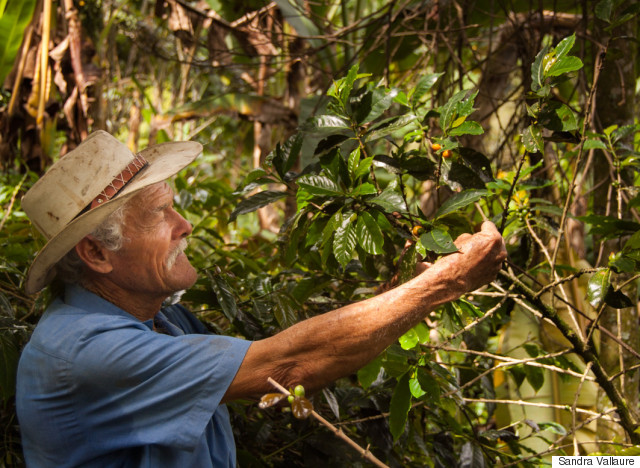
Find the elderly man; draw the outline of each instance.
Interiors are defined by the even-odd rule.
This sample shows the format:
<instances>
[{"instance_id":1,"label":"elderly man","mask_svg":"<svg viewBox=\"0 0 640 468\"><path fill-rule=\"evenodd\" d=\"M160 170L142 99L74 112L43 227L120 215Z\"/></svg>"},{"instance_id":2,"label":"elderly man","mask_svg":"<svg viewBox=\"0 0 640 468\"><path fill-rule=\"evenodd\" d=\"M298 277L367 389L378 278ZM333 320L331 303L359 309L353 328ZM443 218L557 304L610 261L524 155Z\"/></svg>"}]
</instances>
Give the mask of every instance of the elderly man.
<instances>
[{"instance_id":1,"label":"elderly man","mask_svg":"<svg viewBox=\"0 0 640 468\"><path fill-rule=\"evenodd\" d=\"M173 192L164 181L194 160L202 148L195 142L169 143L148 148L136 156L106 132L97 132L57 162L23 198L23 209L48 240L30 268L26 286L28 293L40 290L55 277L67 283L63 294L54 300L42 317L22 355L18 371L17 406L26 461L29 467L119 466L176 467L235 467L235 448L225 402L242 398L254 398L272 390L266 379L272 377L286 385L302 384L309 390L318 389L366 364L436 307L482 285L495 277L505 256L504 242L492 223L485 223L478 234L462 236L456 240L459 252L441 259L411 281L380 295L298 323L272 337L256 342L208 334L202 325L179 304L162 309L162 302L175 292L190 287L196 280L196 272L183 252L192 226L173 209Z\"/></svg>"}]
</instances>

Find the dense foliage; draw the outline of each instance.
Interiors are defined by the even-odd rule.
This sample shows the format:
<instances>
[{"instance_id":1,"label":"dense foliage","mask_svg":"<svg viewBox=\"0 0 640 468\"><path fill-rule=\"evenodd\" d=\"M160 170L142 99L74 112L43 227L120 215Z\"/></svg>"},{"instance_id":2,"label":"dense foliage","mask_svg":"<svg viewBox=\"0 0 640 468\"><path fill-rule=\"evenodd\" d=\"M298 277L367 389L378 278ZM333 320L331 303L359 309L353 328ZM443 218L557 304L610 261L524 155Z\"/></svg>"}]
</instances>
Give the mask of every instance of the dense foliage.
<instances>
[{"instance_id":1,"label":"dense foliage","mask_svg":"<svg viewBox=\"0 0 640 468\"><path fill-rule=\"evenodd\" d=\"M165 1L119 2L68 0L45 16L32 1L0 3L2 36L0 75L10 83L2 97L2 141L0 321L0 380L4 465L20 465L19 435L12 402L17 357L52 292L26 298L21 287L27 267L42 242L20 210L19 198L49 163L91 129L107 127L133 147L167 139L195 138L206 145L203 157L175 179L177 207L195 225L189 253L201 273L199 283L181 297L213 331L260 340L300 320L370 296L413 276L416 262L456 253L452 240L489 218L501 229L510 255L497 281L437 310L362 370L309 398L317 411L389 466L537 466L548 464L552 454L640 453L638 298L640 247L638 177L640 128L634 118L637 46L624 38L636 37L638 8L619 1L552 4L555 12L499 2L318 2L207 2ZM249 401L231 404L240 466L365 466L364 458L312 419L297 419L287 405L264 409ZM40 18L49 19L38 34L64 46L48 54L52 71L43 73L36 52L42 45L30 37Z\"/></svg>"}]
</instances>

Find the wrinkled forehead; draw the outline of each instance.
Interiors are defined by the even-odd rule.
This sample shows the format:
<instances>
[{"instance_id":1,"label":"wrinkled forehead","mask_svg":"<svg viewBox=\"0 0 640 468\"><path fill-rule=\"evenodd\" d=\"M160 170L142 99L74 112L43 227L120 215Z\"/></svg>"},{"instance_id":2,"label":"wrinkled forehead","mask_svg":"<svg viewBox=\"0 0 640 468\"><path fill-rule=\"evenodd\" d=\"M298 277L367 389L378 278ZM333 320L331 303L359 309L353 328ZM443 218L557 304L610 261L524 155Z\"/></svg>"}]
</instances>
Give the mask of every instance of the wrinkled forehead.
<instances>
[{"instance_id":1,"label":"wrinkled forehead","mask_svg":"<svg viewBox=\"0 0 640 468\"><path fill-rule=\"evenodd\" d=\"M151 185L143 189L129 201L127 203L127 211L139 212L140 211L152 210L158 207L171 203L173 200L174 191L169 182L170 181L163 181Z\"/></svg>"}]
</instances>

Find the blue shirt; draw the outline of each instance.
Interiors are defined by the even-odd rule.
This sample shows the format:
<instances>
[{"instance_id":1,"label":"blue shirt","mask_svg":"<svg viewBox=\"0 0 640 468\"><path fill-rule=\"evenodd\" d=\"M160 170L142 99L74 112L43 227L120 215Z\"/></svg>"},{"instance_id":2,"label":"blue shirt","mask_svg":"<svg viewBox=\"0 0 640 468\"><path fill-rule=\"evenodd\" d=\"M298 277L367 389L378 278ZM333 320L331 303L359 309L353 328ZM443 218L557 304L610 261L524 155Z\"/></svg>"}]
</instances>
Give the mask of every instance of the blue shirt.
<instances>
[{"instance_id":1,"label":"blue shirt","mask_svg":"<svg viewBox=\"0 0 640 468\"><path fill-rule=\"evenodd\" d=\"M75 286L66 288L64 298L56 299L43 315L21 356L18 370L16 403L27 467L172 467L233 467L236 463L235 446L227 409L220 402L241 364L251 342L234 338L208 334L196 318L179 305L166 308L157 315L169 334L154 333L152 321L142 322L114 305L80 287Z\"/></svg>"}]
</instances>

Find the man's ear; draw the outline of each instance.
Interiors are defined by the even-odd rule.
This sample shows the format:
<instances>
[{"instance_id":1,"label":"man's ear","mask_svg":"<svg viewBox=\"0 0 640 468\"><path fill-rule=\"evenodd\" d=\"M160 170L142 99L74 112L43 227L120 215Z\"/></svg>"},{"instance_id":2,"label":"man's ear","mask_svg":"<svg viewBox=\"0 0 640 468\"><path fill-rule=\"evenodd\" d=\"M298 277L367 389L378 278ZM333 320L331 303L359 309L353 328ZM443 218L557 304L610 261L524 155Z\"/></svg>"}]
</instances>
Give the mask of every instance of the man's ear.
<instances>
[{"instance_id":1,"label":"man's ear","mask_svg":"<svg viewBox=\"0 0 640 468\"><path fill-rule=\"evenodd\" d=\"M83 238L75 247L76 252L87 266L87 267L96 272L105 274L110 273L113 269L111 262L111 256L112 252L107 249L92 236L89 235Z\"/></svg>"}]
</instances>

